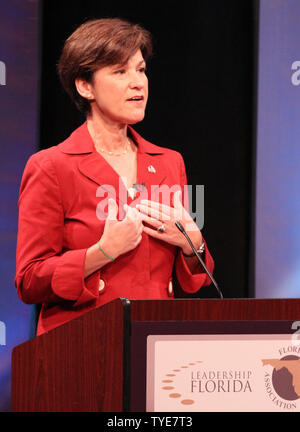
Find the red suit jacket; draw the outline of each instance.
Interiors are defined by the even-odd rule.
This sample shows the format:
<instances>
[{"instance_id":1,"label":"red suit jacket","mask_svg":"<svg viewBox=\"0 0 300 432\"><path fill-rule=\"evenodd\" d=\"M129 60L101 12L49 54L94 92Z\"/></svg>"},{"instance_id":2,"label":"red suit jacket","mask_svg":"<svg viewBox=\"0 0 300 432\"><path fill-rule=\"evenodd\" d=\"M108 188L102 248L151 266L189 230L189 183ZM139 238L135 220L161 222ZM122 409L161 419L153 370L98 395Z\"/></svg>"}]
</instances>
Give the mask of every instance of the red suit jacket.
<instances>
[{"instance_id":1,"label":"red suit jacket","mask_svg":"<svg viewBox=\"0 0 300 432\"><path fill-rule=\"evenodd\" d=\"M174 264L178 281L185 292L194 293L202 286L210 283L209 277L199 268L199 273L191 274L185 262L181 250L174 246L145 234L137 248L119 257L84 279L84 263L87 249L99 240L103 232L105 221L99 219L104 208L103 204L109 193L116 191L115 200L120 207L126 200L129 205L135 202L128 195L124 185L115 171L95 149L85 122L59 145L38 152L30 157L25 168L21 184L19 202L19 226L17 246L17 264L15 282L20 298L26 303L41 303L42 307L38 324L37 335L47 331L86 312L118 297L125 297L130 299L167 298L174 296L172 288L172 272ZM186 174L182 157L178 152L151 144L145 140L131 128L128 129L137 146L137 183L144 184L146 192L163 184L169 186L186 184ZM209 270L213 271L213 260L206 247L205 263Z\"/></svg>"}]
</instances>

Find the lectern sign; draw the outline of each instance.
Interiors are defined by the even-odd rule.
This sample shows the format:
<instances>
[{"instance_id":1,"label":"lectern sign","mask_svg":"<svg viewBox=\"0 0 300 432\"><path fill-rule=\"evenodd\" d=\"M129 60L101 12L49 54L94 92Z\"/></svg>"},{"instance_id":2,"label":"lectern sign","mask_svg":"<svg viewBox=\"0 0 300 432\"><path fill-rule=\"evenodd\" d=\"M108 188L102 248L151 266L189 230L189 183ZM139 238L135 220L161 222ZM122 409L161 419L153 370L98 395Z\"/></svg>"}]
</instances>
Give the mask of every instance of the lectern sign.
<instances>
[{"instance_id":1,"label":"lectern sign","mask_svg":"<svg viewBox=\"0 0 300 432\"><path fill-rule=\"evenodd\" d=\"M291 339L291 334L252 334L174 335L150 335L147 339L147 398L146 407L147 411L175 412L186 411L252 411L256 412L261 411L267 412L271 411L290 412L300 411L300 345Z\"/></svg>"}]
</instances>

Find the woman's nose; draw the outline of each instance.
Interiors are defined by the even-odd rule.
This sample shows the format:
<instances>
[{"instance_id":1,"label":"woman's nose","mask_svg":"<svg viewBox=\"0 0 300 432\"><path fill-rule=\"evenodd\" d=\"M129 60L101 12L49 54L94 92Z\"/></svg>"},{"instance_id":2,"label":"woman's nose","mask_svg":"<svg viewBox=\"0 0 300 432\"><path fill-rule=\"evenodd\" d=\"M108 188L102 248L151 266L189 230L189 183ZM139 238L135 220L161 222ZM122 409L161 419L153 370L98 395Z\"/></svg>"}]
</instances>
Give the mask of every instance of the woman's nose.
<instances>
[{"instance_id":1,"label":"woman's nose","mask_svg":"<svg viewBox=\"0 0 300 432\"><path fill-rule=\"evenodd\" d=\"M129 84L130 88L143 88L145 84L144 76L143 78L140 74L141 73L132 73L130 77Z\"/></svg>"}]
</instances>

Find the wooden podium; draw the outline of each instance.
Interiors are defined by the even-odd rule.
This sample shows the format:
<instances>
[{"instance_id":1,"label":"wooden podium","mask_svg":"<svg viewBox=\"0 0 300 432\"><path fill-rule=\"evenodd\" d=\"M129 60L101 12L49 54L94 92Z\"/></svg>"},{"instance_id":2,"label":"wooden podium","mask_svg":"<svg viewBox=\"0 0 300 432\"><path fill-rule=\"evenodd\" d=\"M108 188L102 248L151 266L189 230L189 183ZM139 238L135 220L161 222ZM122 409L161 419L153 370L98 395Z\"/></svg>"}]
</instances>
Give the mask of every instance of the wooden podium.
<instances>
[{"instance_id":1,"label":"wooden podium","mask_svg":"<svg viewBox=\"0 0 300 432\"><path fill-rule=\"evenodd\" d=\"M240 331L253 327L253 323L260 322L266 332L277 326L281 332L291 328L291 322L300 320L300 299L207 299L135 300L120 298L92 311L14 348L12 355L12 412L100 412L145 411L146 371L146 355L145 350L147 334L162 334L169 327L174 334L186 332L186 324L192 332L193 324L202 322L208 333L216 332L225 334L232 323L239 322Z\"/></svg>"}]
</instances>

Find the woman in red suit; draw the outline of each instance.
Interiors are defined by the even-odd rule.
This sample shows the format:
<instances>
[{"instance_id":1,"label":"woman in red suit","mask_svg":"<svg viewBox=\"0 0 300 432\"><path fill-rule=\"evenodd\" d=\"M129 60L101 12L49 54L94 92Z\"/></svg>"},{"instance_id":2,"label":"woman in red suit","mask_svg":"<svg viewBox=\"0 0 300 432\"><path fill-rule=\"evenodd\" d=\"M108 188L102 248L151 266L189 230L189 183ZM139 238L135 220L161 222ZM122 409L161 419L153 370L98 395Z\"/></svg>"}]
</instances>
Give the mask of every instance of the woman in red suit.
<instances>
[{"instance_id":1,"label":"woman in red suit","mask_svg":"<svg viewBox=\"0 0 300 432\"><path fill-rule=\"evenodd\" d=\"M188 213L184 190L186 175L182 156L177 152L147 142L129 126L143 120L148 96L148 82L145 69L152 47L149 33L141 27L119 19L102 19L85 22L66 40L58 66L61 82L79 109L86 114L86 121L62 143L32 155L27 163L21 183L19 203L19 227L17 247L17 268L15 282L20 297L25 303L42 303L37 332L40 334L118 297L135 298L173 298L172 275L174 265L181 288L188 293L193 293L211 282L198 262L185 238L175 226L175 221L180 221L187 231L195 246L203 252L206 266L212 273L213 261L198 228Z\"/></svg>"}]
</instances>

